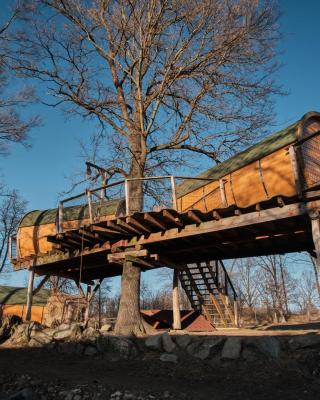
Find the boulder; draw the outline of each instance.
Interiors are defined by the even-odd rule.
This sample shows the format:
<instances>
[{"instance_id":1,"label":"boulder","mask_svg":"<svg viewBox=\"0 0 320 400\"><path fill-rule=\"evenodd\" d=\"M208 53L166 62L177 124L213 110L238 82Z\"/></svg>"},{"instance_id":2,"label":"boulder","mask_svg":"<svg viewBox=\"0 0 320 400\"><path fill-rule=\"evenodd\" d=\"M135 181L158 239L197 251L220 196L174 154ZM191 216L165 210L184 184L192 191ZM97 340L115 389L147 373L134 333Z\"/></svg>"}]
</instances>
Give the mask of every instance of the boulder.
<instances>
[{"instance_id":1,"label":"boulder","mask_svg":"<svg viewBox=\"0 0 320 400\"><path fill-rule=\"evenodd\" d=\"M162 344L164 351L168 353L172 353L176 348L176 344L175 344L170 336L166 331L165 333L161 335L162 337Z\"/></svg>"},{"instance_id":2,"label":"boulder","mask_svg":"<svg viewBox=\"0 0 320 400\"><path fill-rule=\"evenodd\" d=\"M129 339L124 337L118 336L110 336L109 339L109 347L108 351L114 352L118 354L120 358L126 359L137 356L138 352L136 347L133 342Z\"/></svg>"},{"instance_id":3,"label":"boulder","mask_svg":"<svg viewBox=\"0 0 320 400\"><path fill-rule=\"evenodd\" d=\"M31 336L31 338L28 344L29 347L40 347L44 345L46 345L52 342L53 338L53 331L48 329L49 330L45 330L34 332Z\"/></svg>"},{"instance_id":4,"label":"boulder","mask_svg":"<svg viewBox=\"0 0 320 400\"><path fill-rule=\"evenodd\" d=\"M112 325L110 324L104 324L100 329L100 333L103 334L104 334L111 331L112 329Z\"/></svg>"},{"instance_id":5,"label":"boulder","mask_svg":"<svg viewBox=\"0 0 320 400\"><path fill-rule=\"evenodd\" d=\"M164 362L173 363L177 363L178 358L177 355L169 353L162 353L160 357L160 361Z\"/></svg>"},{"instance_id":6,"label":"boulder","mask_svg":"<svg viewBox=\"0 0 320 400\"><path fill-rule=\"evenodd\" d=\"M175 341L178 346L182 349L184 349L191 343L192 339L190 335L182 335L180 336L176 336Z\"/></svg>"},{"instance_id":7,"label":"boulder","mask_svg":"<svg viewBox=\"0 0 320 400\"><path fill-rule=\"evenodd\" d=\"M250 337L246 338L245 343L246 346L252 347L257 350L262 354L269 358L277 359L279 358L281 349L279 340L272 336L262 336L258 337Z\"/></svg>"},{"instance_id":8,"label":"boulder","mask_svg":"<svg viewBox=\"0 0 320 400\"><path fill-rule=\"evenodd\" d=\"M242 339L238 337L228 337L223 347L221 357L222 360L235 360L239 358L241 353L242 343Z\"/></svg>"},{"instance_id":9,"label":"boulder","mask_svg":"<svg viewBox=\"0 0 320 400\"><path fill-rule=\"evenodd\" d=\"M56 340L67 340L65 339L73 340L78 339L80 338L82 333L81 326L80 324L72 324L71 326L67 324L63 324L63 326L61 325L55 330L53 334L53 338Z\"/></svg>"},{"instance_id":10,"label":"boulder","mask_svg":"<svg viewBox=\"0 0 320 400\"><path fill-rule=\"evenodd\" d=\"M2 341L8 339L11 335L13 331L13 328L21 323L21 318L17 316L13 315L11 316L6 316L2 318L0 328L0 340Z\"/></svg>"},{"instance_id":11,"label":"boulder","mask_svg":"<svg viewBox=\"0 0 320 400\"><path fill-rule=\"evenodd\" d=\"M292 350L296 350L300 348L304 348L315 347L320 346L320 335L311 333L313 334L310 334L300 335L293 338L288 341L289 348Z\"/></svg>"},{"instance_id":12,"label":"boulder","mask_svg":"<svg viewBox=\"0 0 320 400\"><path fill-rule=\"evenodd\" d=\"M222 336L213 336L203 339L199 339L191 343L187 348L187 352L192 356L199 359L204 360L210 358L225 340Z\"/></svg>"},{"instance_id":13,"label":"boulder","mask_svg":"<svg viewBox=\"0 0 320 400\"><path fill-rule=\"evenodd\" d=\"M89 327L87 328L83 331L82 336L86 338L95 338L100 336L100 335L99 331L93 328L93 327Z\"/></svg>"},{"instance_id":14,"label":"boulder","mask_svg":"<svg viewBox=\"0 0 320 400\"><path fill-rule=\"evenodd\" d=\"M162 334L156 334L158 335L153 335L148 337L145 341L145 344L147 348L152 349L150 350L162 351Z\"/></svg>"}]
</instances>

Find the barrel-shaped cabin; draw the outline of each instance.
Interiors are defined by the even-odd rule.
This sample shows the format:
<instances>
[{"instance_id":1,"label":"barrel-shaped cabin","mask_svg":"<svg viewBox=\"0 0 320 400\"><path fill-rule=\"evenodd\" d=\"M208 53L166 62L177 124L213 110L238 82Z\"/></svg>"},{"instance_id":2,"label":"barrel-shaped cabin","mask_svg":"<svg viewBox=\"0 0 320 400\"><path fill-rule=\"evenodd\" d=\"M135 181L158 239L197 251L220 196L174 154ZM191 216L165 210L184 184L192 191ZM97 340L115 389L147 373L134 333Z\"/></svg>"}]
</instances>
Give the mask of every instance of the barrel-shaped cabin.
<instances>
[{"instance_id":1,"label":"barrel-shaped cabin","mask_svg":"<svg viewBox=\"0 0 320 400\"><path fill-rule=\"evenodd\" d=\"M255 145L210 169L194 179L185 180L177 188L177 210L182 213L194 209L206 212L232 206L243 208L266 201L275 197L297 198L301 199L307 191L314 190L320 187L320 113L310 112L301 119L287 128L268 137ZM63 207L63 224L59 228L59 210L32 211L23 217L19 225L17 233L17 258L21 259L36 255L46 254L55 250L55 244L48 240L48 236L54 236L60 231L75 230L90 223L88 204L83 206ZM124 200L101 200L91 204L91 210L99 222L108 221L125 214L126 206Z\"/></svg>"},{"instance_id":2,"label":"barrel-shaped cabin","mask_svg":"<svg viewBox=\"0 0 320 400\"><path fill-rule=\"evenodd\" d=\"M54 250L54 243L48 241L47 237L58 234L58 221L59 209L50 209L42 211L32 211L25 215L21 220L18 227L16 239L16 246L17 258L23 258L35 255L44 254L48 253ZM63 208L63 217L62 230L68 230L78 229L82 226L90 224L89 209L87 205L77 205ZM124 213L124 201L118 199L108 201L106 200L93 203L92 207L94 215L99 215L99 221L108 221Z\"/></svg>"},{"instance_id":3,"label":"barrel-shaped cabin","mask_svg":"<svg viewBox=\"0 0 320 400\"><path fill-rule=\"evenodd\" d=\"M177 187L177 204L179 212L185 212L192 209L196 209L205 212L231 206L243 208L277 197L302 197L306 191L313 190L320 186L320 113L310 112L305 115L298 121L286 128L272 135L255 145L197 176L205 180L186 180Z\"/></svg>"}]
</instances>

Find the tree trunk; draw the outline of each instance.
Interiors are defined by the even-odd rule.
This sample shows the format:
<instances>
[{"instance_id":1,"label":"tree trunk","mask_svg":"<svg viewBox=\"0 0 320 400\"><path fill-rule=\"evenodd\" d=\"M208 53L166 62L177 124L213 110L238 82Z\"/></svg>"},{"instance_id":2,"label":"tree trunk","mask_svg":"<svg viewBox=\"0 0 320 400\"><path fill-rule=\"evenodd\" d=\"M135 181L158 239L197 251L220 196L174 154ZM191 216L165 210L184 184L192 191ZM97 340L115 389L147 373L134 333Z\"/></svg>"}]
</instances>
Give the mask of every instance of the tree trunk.
<instances>
[{"instance_id":1,"label":"tree trunk","mask_svg":"<svg viewBox=\"0 0 320 400\"><path fill-rule=\"evenodd\" d=\"M136 266L131 262L125 260L123 264L123 269L121 281L121 295L118 314L115 329L115 334L128 335L133 335L137 336L153 332L153 328L145 322L140 313L140 281L141 273L140 268ZM144 173L145 157L141 151L141 134L133 134L131 138L130 148L133 156L131 161L130 178L142 178ZM141 212L143 208L143 182L138 180L136 181L129 181L128 189L129 191L128 196L129 204L126 205L130 213L137 212Z\"/></svg>"},{"instance_id":2,"label":"tree trunk","mask_svg":"<svg viewBox=\"0 0 320 400\"><path fill-rule=\"evenodd\" d=\"M123 270L121 284L121 295L118 315L115 327L115 333L121 335L136 336L147 333L152 330L149 326L143 319L140 313L140 268L133 265L132 261L125 261L123 265Z\"/></svg>"}]
</instances>

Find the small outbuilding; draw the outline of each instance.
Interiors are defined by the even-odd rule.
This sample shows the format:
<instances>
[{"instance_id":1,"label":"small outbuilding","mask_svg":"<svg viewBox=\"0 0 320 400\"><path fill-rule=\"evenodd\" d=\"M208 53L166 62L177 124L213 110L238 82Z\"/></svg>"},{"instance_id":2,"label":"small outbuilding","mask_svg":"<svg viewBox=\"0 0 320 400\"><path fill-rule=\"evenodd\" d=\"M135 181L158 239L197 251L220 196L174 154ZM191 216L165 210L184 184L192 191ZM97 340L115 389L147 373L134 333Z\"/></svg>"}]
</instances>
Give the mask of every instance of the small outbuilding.
<instances>
[{"instance_id":1,"label":"small outbuilding","mask_svg":"<svg viewBox=\"0 0 320 400\"><path fill-rule=\"evenodd\" d=\"M0 315L5 316L12 315L16 315L25 320L26 314L26 310L27 288L22 287L4 286L0 286ZM31 313L31 320L43 323L45 313L48 300L51 294L51 289L41 289L33 296L33 301Z\"/></svg>"}]
</instances>

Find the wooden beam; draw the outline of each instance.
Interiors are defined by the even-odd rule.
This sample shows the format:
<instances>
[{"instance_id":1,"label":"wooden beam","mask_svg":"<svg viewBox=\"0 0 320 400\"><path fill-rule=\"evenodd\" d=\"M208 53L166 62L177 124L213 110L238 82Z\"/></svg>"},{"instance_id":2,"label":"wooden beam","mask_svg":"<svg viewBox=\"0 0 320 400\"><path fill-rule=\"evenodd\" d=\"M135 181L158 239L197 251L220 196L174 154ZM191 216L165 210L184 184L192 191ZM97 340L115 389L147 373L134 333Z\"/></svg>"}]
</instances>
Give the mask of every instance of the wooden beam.
<instances>
[{"instance_id":1,"label":"wooden beam","mask_svg":"<svg viewBox=\"0 0 320 400\"><path fill-rule=\"evenodd\" d=\"M308 215L310 215L312 231L312 236L315 249L315 258L314 258L318 272L320 273L320 220L319 211L313 211L313 212Z\"/></svg>"},{"instance_id":2,"label":"wooden beam","mask_svg":"<svg viewBox=\"0 0 320 400\"><path fill-rule=\"evenodd\" d=\"M126 218L126 222L131 225L132 225L137 228L141 230L139 231L150 233L152 232L152 230L144 224L142 223L133 216L130 216Z\"/></svg>"},{"instance_id":3,"label":"wooden beam","mask_svg":"<svg viewBox=\"0 0 320 400\"><path fill-rule=\"evenodd\" d=\"M237 216L223 218L217 221L207 221L203 222L199 225L194 224L190 225L186 225L183 229L171 228L162 233L158 232L149 234L149 237L133 238L126 241L126 246L131 247L137 244L142 244L142 245L156 242L188 237L215 232L219 232L228 229L239 228L250 225L258 225L266 222L285 219L306 214L306 207L304 203L296 203L279 208L275 208L258 211L260 212L255 211ZM320 202L318 201L316 202L320 207Z\"/></svg>"},{"instance_id":4,"label":"wooden beam","mask_svg":"<svg viewBox=\"0 0 320 400\"><path fill-rule=\"evenodd\" d=\"M109 262L112 262L120 260L124 260L127 256L142 257L146 257L148 254L148 250L144 249L142 250L132 250L114 253L112 254L108 254L107 258Z\"/></svg>"},{"instance_id":5,"label":"wooden beam","mask_svg":"<svg viewBox=\"0 0 320 400\"><path fill-rule=\"evenodd\" d=\"M144 216L144 220L160 229L161 230L166 230L166 225L162 222L161 222L149 213L145 213Z\"/></svg>"},{"instance_id":6,"label":"wooden beam","mask_svg":"<svg viewBox=\"0 0 320 400\"><path fill-rule=\"evenodd\" d=\"M203 222L202 220L195 211L191 210L190 209L187 213L188 218L194 222L194 223L199 224Z\"/></svg>"},{"instance_id":7,"label":"wooden beam","mask_svg":"<svg viewBox=\"0 0 320 400\"><path fill-rule=\"evenodd\" d=\"M32 310L33 292L34 274L34 270L32 267L29 271L28 286L27 291L27 295L26 314L26 320L29 321L31 320Z\"/></svg>"},{"instance_id":8,"label":"wooden beam","mask_svg":"<svg viewBox=\"0 0 320 400\"><path fill-rule=\"evenodd\" d=\"M162 210L162 214L164 218L173 223L177 226L179 227L183 227L184 224L183 223L178 216L173 215L173 213L169 210Z\"/></svg>"},{"instance_id":9,"label":"wooden beam","mask_svg":"<svg viewBox=\"0 0 320 400\"><path fill-rule=\"evenodd\" d=\"M144 231L142 231L128 224L127 222L120 219L117 219L117 225L124 229L126 231L130 234L136 234L140 235L144 233Z\"/></svg>"},{"instance_id":10,"label":"wooden beam","mask_svg":"<svg viewBox=\"0 0 320 400\"><path fill-rule=\"evenodd\" d=\"M173 274L173 283L172 296L173 316L173 329L176 330L180 330L181 328L181 318L179 300L179 283L178 285L179 279L179 271L178 269L174 269Z\"/></svg>"}]
</instances>

